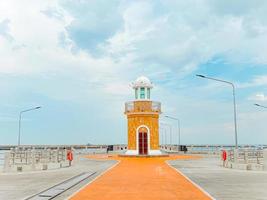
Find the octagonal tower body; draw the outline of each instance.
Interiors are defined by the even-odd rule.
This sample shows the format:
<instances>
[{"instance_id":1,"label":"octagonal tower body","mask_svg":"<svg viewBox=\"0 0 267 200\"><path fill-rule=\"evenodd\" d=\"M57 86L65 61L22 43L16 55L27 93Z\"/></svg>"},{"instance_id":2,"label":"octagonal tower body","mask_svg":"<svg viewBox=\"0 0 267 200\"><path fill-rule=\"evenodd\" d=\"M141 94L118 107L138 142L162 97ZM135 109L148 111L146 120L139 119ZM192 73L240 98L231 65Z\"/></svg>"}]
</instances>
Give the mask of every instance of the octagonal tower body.
<instances>
[{"instance_id":1,"label":"octagonal tower body","mask_svg":"<svg viewBox=\"0 0 267 200\"><path fill-rule=\"evenodd\" d=\"M135 93L135 101L125 102L125 114L127 115L128 125L128 149L126 153L128 155L159 155L162 153L159 149L159 115L161 112L161 106L160 102L150 101L150 93L153 86L149 79L146 77L142 76L138 78L132 83L132 87Z\"/></svg>"}]
</instances>

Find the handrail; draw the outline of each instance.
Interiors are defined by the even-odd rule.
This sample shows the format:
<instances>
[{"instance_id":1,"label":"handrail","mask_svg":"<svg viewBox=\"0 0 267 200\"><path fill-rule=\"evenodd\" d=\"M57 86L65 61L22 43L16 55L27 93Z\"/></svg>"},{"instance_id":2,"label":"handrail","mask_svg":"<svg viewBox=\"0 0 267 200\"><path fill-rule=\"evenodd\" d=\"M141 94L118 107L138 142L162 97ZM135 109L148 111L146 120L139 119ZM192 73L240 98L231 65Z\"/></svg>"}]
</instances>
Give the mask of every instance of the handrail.
<instances>
[{"instance_id":1,"label":"handrail","mask_svg":"<svg viewBox=\"0 0 267 200\"><path fill-rule=\"evenodd\" d=\"M142 101L138 100L140 101L130 101L125 103L125 113L131 113L148 112L152 112L161 113L161 104L160 102L152 101Z\"/></svg>"}]
</instances>

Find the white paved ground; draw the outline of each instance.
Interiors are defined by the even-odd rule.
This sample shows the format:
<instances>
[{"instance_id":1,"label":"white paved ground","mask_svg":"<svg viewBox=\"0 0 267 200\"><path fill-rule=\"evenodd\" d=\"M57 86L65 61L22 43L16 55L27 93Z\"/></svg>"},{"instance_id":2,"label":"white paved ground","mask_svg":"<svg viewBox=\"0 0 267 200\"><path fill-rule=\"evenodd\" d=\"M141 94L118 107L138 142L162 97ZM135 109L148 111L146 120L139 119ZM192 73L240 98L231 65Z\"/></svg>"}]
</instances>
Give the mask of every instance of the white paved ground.
<instances>
[{"instance_id":1,"label":"white paved ground","mask_svg":"<svg viewBox=\"0 0 267 200\"><path fill-rule=\"evenodd\" d=\"M187 160L169 161L170 164L179 170L209 193L215 198L219 200L267 200L267 171L247 171L221 168L219 158L213 157L206 157L199 160ZM107 169L115 164L117 161L97 161L84 159L74 167L55 170L36 172L31 172L16 174L0 174L0 199L13 199L11 200L24 199L45 189L83 172L93 172L97 171L97 174L90 178L89 180L94 178ZM66 199L71 194L88 182L88 180L86 180L56 198L57 200Z\"/></svg>"},{"instance_id":2,"label":"white paved ground","mask_svg":"<svg viewBox=\"0 0 267 200\"><path fill-rule=\"evenodd\" d=\"M178 169L188 177L200 186L210 194L217 200L267 200L267 171L246 171L242 170L226 169L221 167L219 158L213 157L208 157L198 160L170 161L169 163L173 166Z\"/></svg>"},{"instance_id":3,"label":"white paved ground","mask_svg":"<svg viewBox=\"0 0 267 200\"><path fill-rule=\"evenodd\" d=\"M35 194L40 192L61 182L83 172L97 172L96 174L63 194L57 197L56 199L64 199L78 189L89 180L94 178L107 169L112 166L117 162L115 161L99 161L84 159L82 159L78 164L72 167L54 170L30 172L11 174L6 174L0 173L0 199L7 200L15 200L24 199Z\"/></svg>"}]
</instances>

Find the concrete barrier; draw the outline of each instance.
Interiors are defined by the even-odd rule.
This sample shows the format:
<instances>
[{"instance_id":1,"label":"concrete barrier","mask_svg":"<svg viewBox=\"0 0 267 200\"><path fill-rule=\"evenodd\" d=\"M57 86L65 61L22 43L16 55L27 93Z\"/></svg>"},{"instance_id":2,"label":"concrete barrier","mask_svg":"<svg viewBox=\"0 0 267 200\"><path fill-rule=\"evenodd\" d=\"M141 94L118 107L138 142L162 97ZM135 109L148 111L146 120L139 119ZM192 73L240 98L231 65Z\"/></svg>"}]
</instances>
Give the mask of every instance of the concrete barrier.
<instances>
[{"instance_id":1,"label":"concrete barrier","mask_svg":"<svg viewBox=\"0 0 267 200\"><path fill-rule=\"evenodd\" d=\"M222 161L222 166L228 168L244 170L253 170L258 171L267 170L267 149L262 150L254 149L233 149L235 150L230 150L226 151L227 153L227 159L224 161Z\"/></svg>"},{"instance_id":2,"label":"concrete barrier","mask_svg":"<svg viewBox=\"0 0 267 200\"><path fill-rule=\"evenodd\" d=\"M32 148L34 149L11 149L10 151L6 152L5 153L3 172L21 172L28 171L45 170L56 169L69 166L69 162L67 159L67 150L58 148L59 149L36 149ZM74 160L76 160L76 156L74 156Z\"/></svg>"},{"instance_id":3,"label":"concrete barrier","mask_svg":"<svg viewBox=\"0 0 267 200\"><path fill-rule=\"evenodd\" d=\"M267 172L267 149L264 149L263 152L263 156L264 160L263 158L264 171L265 169Z\"/></svg>"}]
</instances>

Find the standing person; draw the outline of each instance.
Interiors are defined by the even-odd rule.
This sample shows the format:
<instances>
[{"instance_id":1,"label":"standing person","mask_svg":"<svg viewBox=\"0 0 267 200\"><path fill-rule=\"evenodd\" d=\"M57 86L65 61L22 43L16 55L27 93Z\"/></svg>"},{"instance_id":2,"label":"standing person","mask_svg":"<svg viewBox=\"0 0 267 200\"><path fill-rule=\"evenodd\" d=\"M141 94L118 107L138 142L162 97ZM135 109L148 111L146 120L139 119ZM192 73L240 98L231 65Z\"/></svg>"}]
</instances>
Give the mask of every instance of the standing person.
<instances>
[{"instance_id":1,"label":"standing person","mask_svg":"<svg viewBox=\"0 0 267 200\"><path fill-rule=\"evenodd\" d=\"M184 146L184 154L186 154L188 149L186 148L188 147Z\"/></svg>"}]
</instances>

